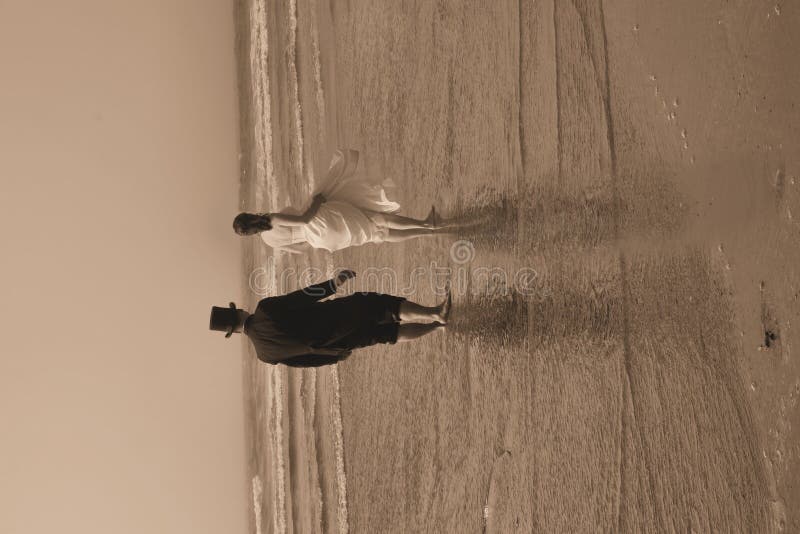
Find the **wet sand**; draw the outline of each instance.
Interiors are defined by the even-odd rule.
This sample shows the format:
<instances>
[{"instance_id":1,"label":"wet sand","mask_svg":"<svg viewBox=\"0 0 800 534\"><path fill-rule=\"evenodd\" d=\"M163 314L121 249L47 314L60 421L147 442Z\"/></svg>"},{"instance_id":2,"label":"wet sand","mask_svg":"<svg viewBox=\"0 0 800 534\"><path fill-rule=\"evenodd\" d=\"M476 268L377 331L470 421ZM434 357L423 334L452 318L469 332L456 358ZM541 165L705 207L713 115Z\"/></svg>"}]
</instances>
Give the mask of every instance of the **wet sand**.
<instances>
[{"instance_id":1,"label":"wet sand","mask_svg":"<svg viewBox=\"0 0 800 534\"><path fill-rule=\"evenodd\" d=\"M795 59L800 6L767 2L552 2L392 2L307 0L263 12L269 34L272 179L257 163L265 137L253 134L264 114L253 95L252 31L242 34L245 157L242 206L269 209L302 203L334 146L360 149L362 170L377 180L392 178L405 214L423 217L433 203L442 215L471 217L480 223L453 236L281 259L275 268L392 268L389 278L358 277L351 289L412 290L414 301L436 302L441 280L428 277L437 268L448 267L456 301L450 328L416 343L364 349L331 371L264 370L246 350L252 470L264 483L263 531L444 532L523 532L800 531L800 433L800 365L793 353L798 303L800 179L800 65ZM245 259L245 277L269 260L269 253L251 241ZM242 2L239 13L262 13Z\"/></svg>"}]
</instances>

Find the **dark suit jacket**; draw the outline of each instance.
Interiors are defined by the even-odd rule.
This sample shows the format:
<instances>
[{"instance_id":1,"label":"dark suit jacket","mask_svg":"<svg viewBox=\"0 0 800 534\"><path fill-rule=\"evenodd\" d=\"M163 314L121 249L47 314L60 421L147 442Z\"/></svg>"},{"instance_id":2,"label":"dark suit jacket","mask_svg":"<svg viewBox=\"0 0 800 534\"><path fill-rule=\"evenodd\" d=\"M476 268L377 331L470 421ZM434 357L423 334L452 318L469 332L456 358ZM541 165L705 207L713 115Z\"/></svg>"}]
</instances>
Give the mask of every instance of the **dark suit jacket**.
<instances>
[{"instance_id":1,"label":"dark suit jacket","mask_svg":"<svg viewBox=\"0 0 800 534\"><path fill-rule=\"evenodd\" d=\"M333 279L281 296L265 298L260 301L254 313L245 321L244 332L253 343L259 360L272 364L280 363L295 367L314 367L336 363L349 356L351 351L345 349L321 347L328 340L341 335L335 328L335 320L336 307L320 306L318 302L335 293L336 287Z\"/></svg>"}]
</instances>

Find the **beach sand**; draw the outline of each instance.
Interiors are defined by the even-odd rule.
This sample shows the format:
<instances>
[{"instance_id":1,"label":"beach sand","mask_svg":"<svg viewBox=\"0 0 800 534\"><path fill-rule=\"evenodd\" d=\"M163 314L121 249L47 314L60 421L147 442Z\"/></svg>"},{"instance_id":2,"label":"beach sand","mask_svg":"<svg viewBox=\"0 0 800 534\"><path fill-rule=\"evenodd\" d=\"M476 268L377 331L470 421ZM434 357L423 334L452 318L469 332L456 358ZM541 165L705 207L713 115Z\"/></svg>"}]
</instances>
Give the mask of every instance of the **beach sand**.
<instances>
[{"instance_id":1,"label":"beach sand","mask_svg":"<svg viewBox=\"0 0 800 534\"><path fill-rule=\"evenodd\" d=\"M439 300L444 277L454 285L454 311L449 329L413 343L365 348L335 368L299 371L259 364L243 339L249 454L254 494L252 532L800 532L800 364L792 349L800 341L794 327L800 313L800 182L800 63L796 58L800 4L751 0L591 1L401 2L302 0L238 0L237 7L242 133L242 208L260 212L305 206L335 147L359 149L361 172L378 182L390 177L405 214L422 218L434 203L442 216L463 216L479 222L458 235L277 258L255 237L247 241L243 269L244 303L252 308L262 295L295 289L303 282L293 275L312 265L314 282L345 266L361 273L346 289L398 292L426 305Z\"/></svg>"}]
</instances>

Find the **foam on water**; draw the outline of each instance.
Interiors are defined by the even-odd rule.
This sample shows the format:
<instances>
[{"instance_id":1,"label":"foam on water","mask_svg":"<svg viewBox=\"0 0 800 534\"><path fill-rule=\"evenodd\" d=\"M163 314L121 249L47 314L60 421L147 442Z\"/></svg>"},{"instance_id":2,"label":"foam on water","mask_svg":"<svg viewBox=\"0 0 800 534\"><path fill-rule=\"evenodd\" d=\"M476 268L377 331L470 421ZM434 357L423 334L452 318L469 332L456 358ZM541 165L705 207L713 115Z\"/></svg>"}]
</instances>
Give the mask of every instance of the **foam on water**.
<instances>
[{"instance_id":1,"label":"foam on water","mask_svg":"<svg viewBox=\"0 0 800 534\"><path fill-rule=\"evenodd\" d=\"M321 57L319 43L319 36L318 21L316 16L317 12L317 5L316 0L310 0L310 6L312 15L310 27L312 51L312 61L314 73L315 91L315 99L318 116L318 126L319 146L323 146L324 132L324 126L326 118L325 97L322 79L321 66ZM314 184L312 183L312 189Z\"/></svg>"},{"instance_id":2,"label":"foam on water","mask_svg":"<svg viewBox=\"0 0 800 534\"><path fill-rule=\"evenodd\" d=\"M277 209L278 187L275 175L272 155L273 149L269 68L269 49L265 0L255 0L251 6L251 62L255 118L255 136L257 143L256 159L257 165L257 184L255 188L255 199L259 208L263 207L264 193L268 191L268 208L271 212ZM278 532L286 532L285 467L283 445L283 383L276 369L270 367L267 370L270 387L270 414L268 427L272 441L274 455L272 459L273 478L275 482L271 498L273 513L273 531ZM259 498L256 527L260 529L260 500ZM276 281L270 280L271 288L274 292ZM259 485L260 492L264 489Z\"/></svg>"},{"instance_id":3,"label":"foam on water","mask_svg":"<svg viewBox=\"0 0 800 534\"><path fill-rule=\"evenodd\" d=\"M269 49L265 0L254 0L250 7L250 24L251 46L250 53L252 80L252 89L255 120L255 136L257 145L256 156L257 184L255 191L255 198L258 208L262 207L263 199L265 190L269 192L270 209L276 209L277 183L274 175L271 109L270 103L271 99L269 75Z\"/></svg>"},{"instance_id":4,"label":"foam on water","mask_svg":"<svg viewBox=\"0 0 800 534\"><path fill-rule=\"evenodd\" d=\"M316 408L317 386L317 370L312 368L308 374L307 396L308 402L306 408L308 411L308 420L313 428L316 424ZM322 489L321 484L317 484L315 488L313 488L314 492L315 504L320 512L320 516L316 518L316 526L322 531L322 513L324 515ZM315 466L310 462L308 467L310 472ZM310 473L308 478L313 480L313 474ZM313 432L310 434L313 436Z\"/></svg>"},{"instance_id":5,"label":"foam on water","mask_svg":"<svg viewBox=\"0 0 800 534\"><path fill-rule=\"evenodd\" d=\"M338 501L337 518L340 533L346 533L349 531L347 498L346 489L346 476L344 463L343 440L343 432L341 416L340 386L337 367L335 365L331 367L331 374L334 390L334 402L332 408L333 413L334 435L334 444L336 464L336 479L338 492Z\"/></svg>"},{"instance_id":6,"label":"foam on water","mask_svg":"<svg viewBox=\"0 0 800 534\"><path fill-rule=\"evenodd\" d=\"M344 462L343 427L341 412L340 383L338 375L338 368L334 364L331 368L331 380L334 397L331 412L334 436L334 451L337 494L337 521L340 534L349 532L347 489L347 480ZM328 255L325 261L325 271L328 278L332 278L336 274L332 258Z\"/></svg>"},{"instance_id":7,"label":"foam on water","mask_svg":"<svg viewBox=\"0 0 800 534\"><path fill-rule=\"evenodd\" d=\"M299 84L296 55L297 51L297 0L290 0L289 5L289 25L287 51L287 58L289 75L291 86L292 106L294 114L295 128L296 159L295 163L302 176L306 176L304 172L306 167L305 162L303 130L302 109L300 98Z\"/></svg>"},{"instance_id":8,"label":"foam on water","mask_svg":"<svg viewBox=\"0 0 800 534\"><path fill-rule=\"evenodd\" d=\"M274 173L270 81L269 76L269 49L268 34L266 25L267 17L265 0L254 0L250 7L250 30L251 40L250 55L253 102L255 119L254 124L256 144L256 176L255 200L258 208L263 208L264 194L268 190L268 209L272 211L277 210L278 184ZM273 479L271 501L273 513L273 532L286 532L285 467L283 445L283 384L278 372L270 366L266 371L271 390L268 423L274 454L272 460ZM260 528L261 505L259 497L256 510L256 527ZM260 481L257 487L254 478L254 505L256 500L255 494L256 490L263 491ZM275 290L276 280L269 280L272 287L267 289Z\"/></svg>"},{"instance_id":9,"label":"foam on water","mask_svg":"<svg viewBox=\"0 0 800 534\"><path fill-rule=\"evenodd\" d=\"M257 208L272 211L280 209L279 200L285 197L276 177L273 158L274 144L272 132L271 92L276 88L271 86L269 36L267 27L268 11L272 6L265 0L253 0L250 4L250 55L256 167L254 194ZM285 369L266 365L267 401L267 437L272 449L270 461L272 528L273 532L287 532L287 452L284 445L285 426L306 424L305 419L289 420L285 417L284 397L288 376ZM297 0L288 0L288 28L283 57L287 63L288 79L288 93L294 125L294 134L291 139L294 157L290 163L303 178L303 188L309 193L314 190L315 180L312 166L306 162L302 103L297 61L298 17ZM346 475L344 463L343 434L339 378L335 365L330 373L333 398L331 412L337 497L336 508L338 532L349 532ZM311 56L314 83L313 90L319 127L317 133L319 146L323 146L326 115L325 93L323 87L316 1L312 0L310 8ZM256 533L262 533L262 506L263 482L257 474L252 481ZM272 257L274 268L265 288L270 295L280 290L277 279L282 258L278 255ZM317 373L312 371L307 390L312 399L317 395ZM317 486L314 496L321 505L323 501L322 487ZM316 421L314 401L309 403L310 422ZM332 260L329 256L325 261L328 274L333 275Z\"/></svg>"},{"instance_id":10,"label":"foam on water","mask_svg":"<svg viewBox=\"0 0 800 534\"><path fill-rule=\"evenodd\" d=\"M283 446L283 379L281 370L275 366L269 366L268 370L272 394L274 402L274 409L272 431L274 456L273 460L274 478L275 476L274 508L275 512L273 518L274 532L287 532L286 515L285 472L285 464Z\"/></svg>"},{"instance_id":11,"label":"foam on water","mask_svg":"<svg viewBox=\"0 0 800 534\"><path fill-rule=\"evenodd\" d=\"M263 485L261 479L257 474L252 479L252 485L253 505L256 533L257 534L262 534L262 511L261 500L263 492Z\"/></svg>"}]
</instances>

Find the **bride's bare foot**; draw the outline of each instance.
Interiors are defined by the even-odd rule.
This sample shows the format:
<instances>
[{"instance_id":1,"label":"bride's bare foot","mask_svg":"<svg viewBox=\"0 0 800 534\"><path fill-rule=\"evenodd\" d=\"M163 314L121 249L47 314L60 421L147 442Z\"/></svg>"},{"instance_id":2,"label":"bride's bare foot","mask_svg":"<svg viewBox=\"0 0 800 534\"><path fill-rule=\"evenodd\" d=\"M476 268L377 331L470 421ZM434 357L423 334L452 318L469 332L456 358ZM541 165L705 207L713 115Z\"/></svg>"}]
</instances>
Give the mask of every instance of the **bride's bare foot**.
<instances>
[{"instance_id":1,"label":"bride's bare foot","mask_svg":"<svg viewBox=\"0 0 800 534\"><path fill-rule=\"evenodd\" d=\"M452 220L441 218L437 212L435 206L432 206L429 213L424 221L426 228L443 233L448 233L447 230L451 230L454 226Z\"/></svg>"},{"instance_id":2,"label":"bride's bare foot","mask_svg":"<svg viewBox=\"0 0 800 534\"><path fill-rule=\"evenodd\" d=\"M424 218L425 227L431 229L437 229L437 215L435 210L435 206L432 206L429 213L425 219Z\"/></svg>"}]
</instances>

